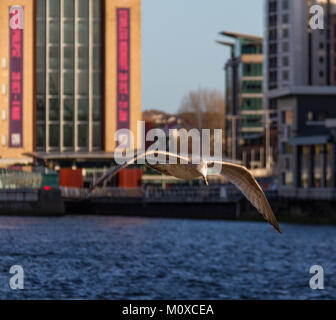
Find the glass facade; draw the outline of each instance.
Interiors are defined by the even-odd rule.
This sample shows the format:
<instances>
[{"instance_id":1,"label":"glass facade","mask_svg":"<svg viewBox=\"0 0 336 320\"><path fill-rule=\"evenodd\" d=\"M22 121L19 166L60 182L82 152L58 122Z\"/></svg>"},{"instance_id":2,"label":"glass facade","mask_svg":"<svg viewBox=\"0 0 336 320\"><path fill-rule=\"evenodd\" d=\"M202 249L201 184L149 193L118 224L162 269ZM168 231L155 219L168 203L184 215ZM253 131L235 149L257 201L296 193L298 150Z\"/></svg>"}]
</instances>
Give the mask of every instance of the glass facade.
<instances>
[{"instance_id":1,"label":"glass facade","mask_svg":"<svg viewBox=\"0 0 336 320\"><path fill-rule=\"evenodd\" d=\"M102 105L103 101L102 78L102 48L101 33L102 23L101 0L37 0L36 33L36 102L37 122L36 139L37 151L89 151L102 149Z\"/></svg>"}]
</instances>

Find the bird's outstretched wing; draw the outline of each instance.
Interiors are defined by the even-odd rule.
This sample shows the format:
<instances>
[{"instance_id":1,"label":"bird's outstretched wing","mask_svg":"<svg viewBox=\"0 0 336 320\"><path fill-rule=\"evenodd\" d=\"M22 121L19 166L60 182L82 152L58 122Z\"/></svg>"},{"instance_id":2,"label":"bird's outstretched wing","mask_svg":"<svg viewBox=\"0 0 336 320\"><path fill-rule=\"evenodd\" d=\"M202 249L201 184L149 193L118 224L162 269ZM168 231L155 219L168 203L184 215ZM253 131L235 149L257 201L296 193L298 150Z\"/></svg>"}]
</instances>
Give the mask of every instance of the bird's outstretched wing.
<instances>
[{"instance_id":1,"label":"bird's outstretched wing","mask_svg":"<svg viewBox=\"0 0 336 320\"><path fill-rule=\"evenodd\" d=\"M278 232L282 233L272 209L262 189L258 183L249 170L242 166L225 162L215 161L211 163L218 163L222 165L222 169L221 174L225 177L239 189L253 205L263 216Z\"/></svg>"},{"instance_id":2,"label":"bird's outstretched wing","mask_svg":"<svg viewBox=\"0 0 336 320\"><path fill-rule=\"evenodd\" d=\"M99 185L105 181L105 180L110 179L116 175L119 171L125 168L130 165L134 164L138 159L145 158L151 155L162 155L176 158L184 161L188 161L189 163L189 158L185 157L165 151L157 150L151 150L138 154L137 154L131 159L127 161L123 164L115 167L110 170L104 175L100 178L98 180L94 185L92 185L87 194L87 196ZM162 170L163 172L164 165L155 165L153 168L159 171L160 171L161 166L162 166Z\"/></svg>"}]
</instances>

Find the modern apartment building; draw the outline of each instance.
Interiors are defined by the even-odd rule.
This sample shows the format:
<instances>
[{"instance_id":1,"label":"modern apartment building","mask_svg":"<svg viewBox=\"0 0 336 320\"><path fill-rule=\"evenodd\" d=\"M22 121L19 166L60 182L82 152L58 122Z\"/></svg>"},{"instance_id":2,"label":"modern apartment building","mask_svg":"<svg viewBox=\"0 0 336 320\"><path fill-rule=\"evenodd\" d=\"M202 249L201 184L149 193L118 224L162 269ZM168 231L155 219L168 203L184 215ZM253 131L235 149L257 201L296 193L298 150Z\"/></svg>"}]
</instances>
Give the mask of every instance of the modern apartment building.
<instances>
[{"instance_id":1,"label":"modern apartment building","mask_svg":"<svg viewBox=\"0 0 336 320\"><path fill-rule=\"evenodd\" d=\"M312 196L310 189L323 189L325 194L333 194L326 189L336 189L336 141L335 136L327 125L331 118L336 118L335 108L336 102L336 66L335 62L336 42L336 0L315 0L266 0L265 5L265 39L264 43L265 61L264 67L265 91L265 107L272 111L274 127L278 129L278 154L277 165L279 193L286 196ZM324 13L323 18L324 29L312 29L309 22L313 16L309 9L314 5L321 5Z\"/></svg>"},{"instance_id":2,"label":"modern apartment building","mask_svg":"<svg viewBox=\"0 0 336 320\"><path fill-rule=\"evenodd\" d=\"M265 60L264 64L265 96L265 108L276 109L276 99L269 97L269 92L276 89L300 86L327 86L336 84L336 64L335 57L336 35L336 0L266 0L265 3L265 21L264 48ZM324 29L320 29L312 30L309 23L311 18L310 9L315 4L321 5L324 10Z\"/></svg>"},{"instance_id":3,"label":"modern apartment building","mask_svg":"<svg viewBox=\"0 0 336 320\"><path fill-rule=\"evenodd\" d=\"M0 95L0 161L3 165L31 162L32 158L26 155L57 161L65 159L72 161L105 158L111 159L111 154L116 147L115 132L119 129L130 129L134 134L136 143L137 120L141 120L141 0L0 0L0 58L1 62L0 77L1 90Z\"/></svg>"},{"instance_id":4,"label":"modern apartment building","mask_svg":"<svg viewBox=\"0 0 336 320\"><path fill-rule=\"evenodd\" d=\"M220 41L216 42L222 45L231 47L231 58L225 63L226 121L226 156L235 160L242 160L247 163L259 161L264 161L264 147L265 139L264 135L263 108L263 67L262 38L257 36L247 35L224 31L219 34L234 40L230 42Z\"/></svg>"},{"instance_id":5,"label":"modern apartment building","mask_svg":"<svg viewBox=\"0 0 336 320\"><path fill-rule=\"evenodd\" d=\"M278 125L279 147L278 167L279 171L279 190L281 196L292 197L313 198L316 192L320 198L335 198L336 178L336 107L336 88L329 86L312 86L310 87L305 86L292 89L283 89L278 97ZM328 124L333 123L333 127Z\"/></svg>"}]
</instances>

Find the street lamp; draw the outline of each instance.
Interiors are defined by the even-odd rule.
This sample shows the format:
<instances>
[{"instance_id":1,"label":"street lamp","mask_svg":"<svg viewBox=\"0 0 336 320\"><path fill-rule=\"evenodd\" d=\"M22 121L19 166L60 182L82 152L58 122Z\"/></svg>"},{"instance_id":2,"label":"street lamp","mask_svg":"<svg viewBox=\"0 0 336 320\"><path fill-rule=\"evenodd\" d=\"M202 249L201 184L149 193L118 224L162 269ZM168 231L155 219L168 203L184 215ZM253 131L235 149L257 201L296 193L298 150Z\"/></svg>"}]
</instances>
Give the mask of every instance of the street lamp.
<instances>
[{"instance_id":1,"label":"street lamp","mask_svg":"<svg viewBox=\"0 0 336 320\"><path fill-rule=\"evenodd\" d=\"M265 136L266 160L266 169L269 170L271 169L271 158L272 160L271 153L271 133L270 135L271 129L271 123L270 114L274 114L277 111L268 109L269 110L264 110L264 113L266 117L265 122L265 126L266 132Z\"/></svg>"},{"instance_id":2,"label":"street lamp","mask_svg":"<svg viewBox=\"0 0 336 320\"><path fill-rule=\"evenodd\" d=\"M237 160L237 123L236 121L241 119L243 117L240 115L227 115L226 118L232 120L232 124L231 126L232 130L231 135L232 133L232 140L231 144L232 152L232 160L235 161Z\"/></svg>"}]
</instances>

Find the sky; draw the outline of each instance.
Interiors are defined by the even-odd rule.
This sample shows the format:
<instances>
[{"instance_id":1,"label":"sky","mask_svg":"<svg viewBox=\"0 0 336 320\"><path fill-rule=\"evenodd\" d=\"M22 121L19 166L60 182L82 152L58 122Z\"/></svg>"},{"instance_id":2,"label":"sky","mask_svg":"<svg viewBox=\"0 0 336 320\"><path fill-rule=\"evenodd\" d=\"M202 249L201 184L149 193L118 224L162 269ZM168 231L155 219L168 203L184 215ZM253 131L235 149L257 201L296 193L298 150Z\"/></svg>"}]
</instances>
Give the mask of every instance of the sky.
<instances>
[{"instance_id":1,"label":"sky","mask_svg":"<svg viewBox=\"0 0 336 320\"><path fill-rule=\"evenodd\" d=\"M224 93L224 63L230 56L229 48L216 44L214 40L219 39L225 40L218 33L223 30L257 35L263 35L263 0L146 0L142 0L142 110L157 109L172 113L177 112L183 97L191 90L197 90L201 88L218 89Z\"/></svg>"}]
</instances>

